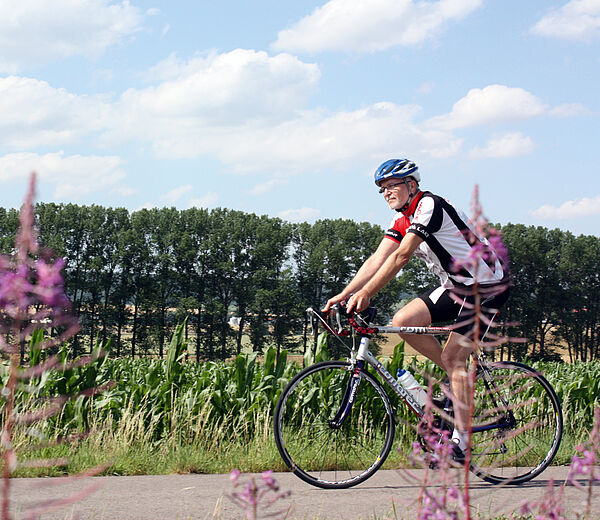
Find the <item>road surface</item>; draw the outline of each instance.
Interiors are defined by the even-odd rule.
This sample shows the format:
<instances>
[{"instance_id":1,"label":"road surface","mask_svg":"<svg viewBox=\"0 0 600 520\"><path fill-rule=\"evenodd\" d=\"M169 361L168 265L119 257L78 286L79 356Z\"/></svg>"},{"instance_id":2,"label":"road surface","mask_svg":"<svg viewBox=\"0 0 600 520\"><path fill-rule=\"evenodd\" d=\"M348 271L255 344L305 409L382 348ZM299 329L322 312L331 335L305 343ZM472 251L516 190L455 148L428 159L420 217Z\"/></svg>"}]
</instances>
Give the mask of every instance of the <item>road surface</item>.
<instances>
[{"instance_id":1,"label":"road surface","mask_svg":"<svg viewBox=\"0 0 600 520\"><path fill-rule=\"evenodd\" d=\"M244 518L244 514L227 496L233 489L228 475L198 475L197 474L119 477L93 477L77 481L55 478L13 479L11 483L11 507L16 520L25 519L27 508L53 498L81 493L91 486L97 490L75 503L41 515L42 520L58 519L105 520L202 520ZM421 490L419 483L408 479L405 472L381 471L365 482L349 490L324 490L310 486L288 472L272 474L282 489L292 491L289 497L275 503L274 510L291 507L287 519L352 520L397 519L414 518L416 513L415 501ZM554 491L558 492L568 473L568 467L551 467L533 481L517 487L503 487L493 486L473 477L471 483L471 504L474 517L478 513L487 518L508 514L519 507L524 499L531 501L542 499L552 478L554 482ZM566 507L570 517L585 511L586 494L572 486L566 486L564 492ZM600 518L600 482L593 489L594 518ZM239 480L245 482L249 475L242 475ZM423 471L415 471L415 475L422 476ZM262 480L258 474L257 483ZM259 513L258 518L266 518Z\"/></svg>"}]
</instances>

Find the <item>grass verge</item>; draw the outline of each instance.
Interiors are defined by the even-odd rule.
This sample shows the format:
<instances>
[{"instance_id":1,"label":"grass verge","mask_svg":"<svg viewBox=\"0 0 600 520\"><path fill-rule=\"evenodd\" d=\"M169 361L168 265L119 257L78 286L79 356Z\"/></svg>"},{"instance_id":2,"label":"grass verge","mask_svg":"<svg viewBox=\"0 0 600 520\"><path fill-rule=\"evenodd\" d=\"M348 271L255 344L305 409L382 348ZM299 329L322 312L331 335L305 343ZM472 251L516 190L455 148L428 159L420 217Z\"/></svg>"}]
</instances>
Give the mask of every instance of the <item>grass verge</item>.
<instances>
[{"instance_id":1,"label":"grass verge","mask_svg":"<svg viewBox=\"0 0 600 520\"><path fill-rule=\"evenodd\" d=\"M14 475L19 477L59 476L75 474L99 465L108 465L103 475L146 475L150 474L227 473L236 468L244 472L287 471L276 447L272 434L264 432L249 439L218 435L194 442L182 442L173 438L160 442L152 442L146 439L132 441L111 431L92 431L90 435L74 444L58 444L43 448L23 445L19 448L21 461L41 459L65 459L65 464L49 467L33 467L19 466ZM383 467L387 470L407 466L413 438L403 437L396 441L395 446ZM575 447L583 438L577 438L572 434L565 433L560 449L553 463L557 465L566 465L570 463Z\"/></svg>"}]
</instances>

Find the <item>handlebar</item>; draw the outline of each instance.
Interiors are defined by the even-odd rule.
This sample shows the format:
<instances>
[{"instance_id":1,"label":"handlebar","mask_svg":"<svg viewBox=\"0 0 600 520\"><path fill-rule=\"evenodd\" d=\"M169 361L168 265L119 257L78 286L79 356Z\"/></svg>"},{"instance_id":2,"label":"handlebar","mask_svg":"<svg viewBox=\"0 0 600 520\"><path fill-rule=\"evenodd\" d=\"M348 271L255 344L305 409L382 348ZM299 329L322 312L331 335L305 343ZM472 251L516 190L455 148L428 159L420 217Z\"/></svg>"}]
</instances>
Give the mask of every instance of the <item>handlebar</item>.
<instances>
[{"instance_id":1,"label":"handlebar","mask_svg":"<svg viewBox=\"0 0 600 520\"><path fill-rule=\"evenodd\" d=\"M352 311L348 313L342 301L340 304L336 304L327 311L318 311L310 307L305 311L311 315L318 325L319 320L326 330L332 334L339 336L349 336L351 331L342 326L341 317L347 318L351 328L360 334L368 335L376 333L378 329L372 326L378 310L374 307L369 307L359 313Z\"/></svg>"}]
</instances>

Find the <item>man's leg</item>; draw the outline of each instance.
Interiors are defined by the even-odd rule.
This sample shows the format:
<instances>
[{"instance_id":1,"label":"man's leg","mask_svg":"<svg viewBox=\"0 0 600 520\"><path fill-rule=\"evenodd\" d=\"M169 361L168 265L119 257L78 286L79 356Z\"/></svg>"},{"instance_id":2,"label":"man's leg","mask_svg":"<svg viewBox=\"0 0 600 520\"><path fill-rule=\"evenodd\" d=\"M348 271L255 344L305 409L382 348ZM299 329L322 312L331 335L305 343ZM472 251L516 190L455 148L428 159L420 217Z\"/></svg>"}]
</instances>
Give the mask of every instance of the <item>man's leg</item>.
<instances>
[{"instance_id":1,"label":"man's leg","mask_svg":"<svg viewBox=\"0 0 600 520\"><path fill-rule=\"evenodd\" d=\"M449 378L454 405L455 429L454 428L453 438L457 438L461 449L465 451L467 447L467 441L469 420L472 397L471 384L468 374L466 361L474 350L474 343L462 335L452 332L446 343L441 357Z\"/></svg>"},{"instance_id":2,"label":"man's leg","mask_svg":"<svg viewBox=\"0 0 600 520\"><path fill-rule=\"evenodd\" d=\"M422 299L416 298L410 302L397 312L392 322L393 326L429 326L432 321L430 312L427 306ZM426 335L400 334L400 337L408 343L416 350L430 359L443 369L447 370L442 360L442 348L438 340L433 336Z\"/></svg>"}]
</instances>

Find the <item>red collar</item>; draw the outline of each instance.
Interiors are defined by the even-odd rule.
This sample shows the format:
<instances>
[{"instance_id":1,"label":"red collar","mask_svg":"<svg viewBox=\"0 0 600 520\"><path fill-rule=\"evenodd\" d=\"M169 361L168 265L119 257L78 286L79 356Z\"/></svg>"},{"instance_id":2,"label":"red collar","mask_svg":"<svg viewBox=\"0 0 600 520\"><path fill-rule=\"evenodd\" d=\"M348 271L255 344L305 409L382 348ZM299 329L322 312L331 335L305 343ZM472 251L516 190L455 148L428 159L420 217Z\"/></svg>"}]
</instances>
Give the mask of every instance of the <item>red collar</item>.
<instances>
[{"instance_id":1,"label":"red collar","mask_svg":"<svg viewBox=\"0 0 600 520\"><path fill-rule=\"evenodd\" d=\"M424 193L425 192L419 191L415 197L414 197L409 206L407 210L402 212L406 217L409 217L414 214L415 211L418 204Z\"/></svg>"}]
</instances>

